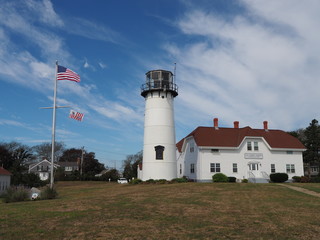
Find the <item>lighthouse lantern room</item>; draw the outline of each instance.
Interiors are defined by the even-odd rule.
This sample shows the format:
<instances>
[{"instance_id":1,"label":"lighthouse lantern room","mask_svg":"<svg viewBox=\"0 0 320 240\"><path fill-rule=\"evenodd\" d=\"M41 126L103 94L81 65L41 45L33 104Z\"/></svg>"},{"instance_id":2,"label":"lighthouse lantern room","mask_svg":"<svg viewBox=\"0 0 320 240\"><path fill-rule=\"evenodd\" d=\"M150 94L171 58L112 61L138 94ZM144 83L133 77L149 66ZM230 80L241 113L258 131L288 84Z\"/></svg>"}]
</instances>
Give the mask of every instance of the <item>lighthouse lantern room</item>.
<instances>
[{"instance_id":1,"label":"lighthouse lantern room","mask_svg":"<svg viewBox=\"0 0 320 240\"><path fill-rule=\"evenodd\" d=\"M174 121L174 99L178 94L178 88L174 81L174 76L171 71L161 70L153 70L146 73L146 81L141 88L141 94L145 99L144 139L142 171L140 171L139 176L142 180L155 179L165 179L170 180L177 177L176 152L175 126Z\"/></svg>"}]
</instances>

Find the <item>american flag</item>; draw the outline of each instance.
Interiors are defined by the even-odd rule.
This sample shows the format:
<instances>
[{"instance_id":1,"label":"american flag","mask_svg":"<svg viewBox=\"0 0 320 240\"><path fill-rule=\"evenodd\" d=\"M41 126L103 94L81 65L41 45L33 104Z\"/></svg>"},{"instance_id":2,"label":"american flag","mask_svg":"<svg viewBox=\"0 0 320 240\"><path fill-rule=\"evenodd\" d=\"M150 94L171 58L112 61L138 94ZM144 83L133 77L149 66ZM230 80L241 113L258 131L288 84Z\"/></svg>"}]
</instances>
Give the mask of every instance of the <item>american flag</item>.
<instances>
[{"instance_id":1,"label":"american flag","mask_svg":"<svg viewBox=\"0 0 320 240\"><path fill-rule=\"evenodd\" d=\"M79 121L82 121L84 116L84 114L77 112L73 110L70 110L70 112L69 117Z\"/></svg>"},{"instance_id":2,"label":"american flag","mask_svg":"<svg viewBox=\"0 0 320 240\"><path fill-rule=\"evenodd\" d=\"M80 82L80 76L76 73L69 69L62 66L58 65L57 76L57 80L68 80L78 82Z\"/></svg>"}]
</instances>

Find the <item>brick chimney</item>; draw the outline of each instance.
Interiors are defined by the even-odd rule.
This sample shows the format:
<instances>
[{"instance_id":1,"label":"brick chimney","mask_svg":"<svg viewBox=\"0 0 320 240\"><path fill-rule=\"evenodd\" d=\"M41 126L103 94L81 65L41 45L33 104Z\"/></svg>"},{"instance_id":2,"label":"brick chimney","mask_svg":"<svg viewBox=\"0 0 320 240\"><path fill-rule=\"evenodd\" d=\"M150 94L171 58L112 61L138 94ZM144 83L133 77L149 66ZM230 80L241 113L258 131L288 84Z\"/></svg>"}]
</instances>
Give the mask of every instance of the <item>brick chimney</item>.
<instances>
[{"instance_id":1,"label":"brick chimney","mask_svg":"<svg viewBox=\"0 0 320 240\"><path fill-rule=\"evenodd\" d=\"M268 121L264 121L263 123L264 127L264 130L267 131L268 131Z\"/></svg>"},{"instance_id":2,"label":"brick chimney","mask_svg":"<svg viewBox=\"0 0 320 240\"><path fill-rule=\"evenodd\" d=\"M217 129L218 129L218 118L214 118L213 120L214 124L214 128Z\"/></svg>"},{"instance_id":3,"label":"brick chimney","mask_svg":"<svg viewBox=\"0 0 320 240\"><path fill-rule=\"evenodd\" d=\"M234 128L237 129L239 128L239 121L234 121Z\"/></svg>"}]
</instances>

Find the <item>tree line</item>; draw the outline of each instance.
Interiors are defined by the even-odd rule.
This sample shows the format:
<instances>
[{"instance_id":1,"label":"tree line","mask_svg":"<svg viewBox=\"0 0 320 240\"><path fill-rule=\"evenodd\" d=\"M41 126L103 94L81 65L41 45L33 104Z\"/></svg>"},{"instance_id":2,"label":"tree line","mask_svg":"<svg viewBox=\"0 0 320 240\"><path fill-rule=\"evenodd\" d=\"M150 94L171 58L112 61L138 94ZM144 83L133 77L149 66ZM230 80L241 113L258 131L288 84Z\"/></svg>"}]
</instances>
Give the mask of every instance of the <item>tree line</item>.
<instances>
[{"instance_id":1,"label":"tree line","mask_svg":"<svg viewBox=\"0 0 320 240\"><path fill-rule=\"evenodd\" d=\"M310 166L313 165L319 166L320 164L320 128L318 120L314 119L309 123L309 126L305 128L301 128L297 130L289 132L288 133L295 137L297 137L304 145L306 149L307 150L303 152L303 159L304 163L308 166L309 177L310 175Z\"/></svg>"},{"instance_id":2,"label":"tree line","mask_svg":"<svg viewBox=\"0 0 320 240\"><path fill-rule=\"evenodd\" d=\"M28 165L39 162L44 159L51 161L51 143L44 143L31 147L18 142L13 141L8 143L4 142L0 143L0 165L11 172L12 174L11 180L13 185L18 185L20 184L32 186L34 182L41 183L38 175L28 173ZM114 181L119 178L120 174L116 169L106 169L103 163L100 163L98 159L96 159L94 152L84 151L78 148L66 148L64 142L55 142L55 161L64 162L79 162L79 159L83 159L81 166L82 175L80 175L80 171L73 171L70 175L66 175L63 168L61 168L55 171L55 180L96 180L95 175L104 171L104 177L98 180L104 180L109 179Z\"/></svg>"}]
</instances>

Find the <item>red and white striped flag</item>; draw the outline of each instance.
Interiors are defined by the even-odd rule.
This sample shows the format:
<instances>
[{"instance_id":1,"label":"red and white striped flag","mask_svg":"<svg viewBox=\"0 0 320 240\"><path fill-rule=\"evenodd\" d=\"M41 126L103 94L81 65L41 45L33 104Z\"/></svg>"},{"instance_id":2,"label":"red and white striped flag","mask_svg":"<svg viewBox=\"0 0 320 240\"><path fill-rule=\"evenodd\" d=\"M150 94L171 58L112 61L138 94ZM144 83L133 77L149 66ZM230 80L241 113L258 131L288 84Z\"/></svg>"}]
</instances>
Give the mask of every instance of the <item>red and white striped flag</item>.
<instances>
[{"instance_id":1,"label":"red and white striped flag","mask_svg":"<svg viewBox=\"0 0 320 240\"><path fill-rule=\"evenodd\" d=\"M84 117L84 114L77 112L73 110L70 110L69 118L72 118L79 121L82 121Z\"/></svg>"},{"instance_id":2,"label":"red and white striped flag","mask_svg":"<svg viewBox=\"0 0 320 240\"><path fill-rule=\"evenodd\" d=\"M67 80L71 81L80 82L80 76L76 73L69 69L62 66L58 65L57 72L57 80Z\"/></svg>"}]
</instances>

